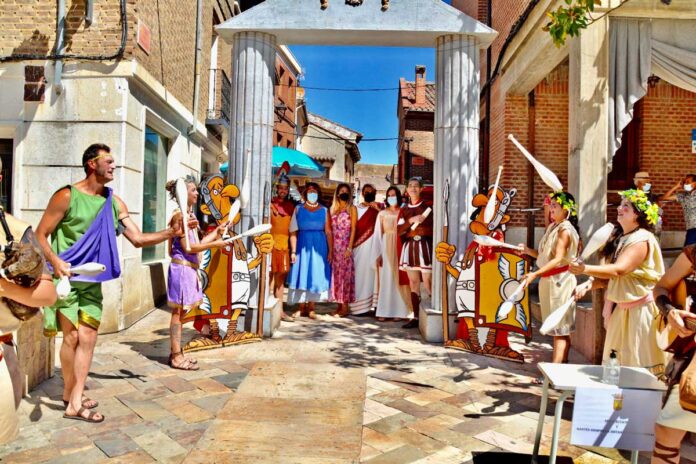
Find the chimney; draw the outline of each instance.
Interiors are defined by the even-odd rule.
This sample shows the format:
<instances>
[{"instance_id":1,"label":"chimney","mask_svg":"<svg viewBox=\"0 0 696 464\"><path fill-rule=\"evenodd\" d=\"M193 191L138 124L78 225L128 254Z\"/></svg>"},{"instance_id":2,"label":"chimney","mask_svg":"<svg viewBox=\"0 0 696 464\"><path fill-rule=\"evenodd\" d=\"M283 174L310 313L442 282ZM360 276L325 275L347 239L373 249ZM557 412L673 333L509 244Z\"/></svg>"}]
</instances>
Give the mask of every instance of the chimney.
<instances>
[{"instance_id":1,"label":"chimney","mask_svg":"<svg viewBox=\"0 0 696 464\"><path fill-rule=\"evenodd\" d=\"M425 96L426 76L426 67L423 65L416 65L415 70L415 105L420 105L424 104L426 100Z\"/></svg>"}]
</instances>

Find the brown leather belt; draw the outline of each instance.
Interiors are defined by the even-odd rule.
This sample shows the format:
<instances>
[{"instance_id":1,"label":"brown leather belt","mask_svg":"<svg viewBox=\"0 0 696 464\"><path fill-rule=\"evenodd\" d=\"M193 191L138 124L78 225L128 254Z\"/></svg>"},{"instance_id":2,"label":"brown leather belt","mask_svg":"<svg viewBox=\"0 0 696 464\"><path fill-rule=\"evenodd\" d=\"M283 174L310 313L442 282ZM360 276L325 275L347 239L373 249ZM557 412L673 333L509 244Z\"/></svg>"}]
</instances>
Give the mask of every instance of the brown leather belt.
<instances>
[{"instance_id":1,"label":"brown leather belt","mask_svg":"<svg viewBox=\"0 0 696 464\"><path fill-rule=\"evenodd\" d=\"M187 266L193 268L197 270L199 267L198 263L194 263L187 260L183 260L175 258L172 258L171 261L172 263Z\"/></svg>"}]
</instances>

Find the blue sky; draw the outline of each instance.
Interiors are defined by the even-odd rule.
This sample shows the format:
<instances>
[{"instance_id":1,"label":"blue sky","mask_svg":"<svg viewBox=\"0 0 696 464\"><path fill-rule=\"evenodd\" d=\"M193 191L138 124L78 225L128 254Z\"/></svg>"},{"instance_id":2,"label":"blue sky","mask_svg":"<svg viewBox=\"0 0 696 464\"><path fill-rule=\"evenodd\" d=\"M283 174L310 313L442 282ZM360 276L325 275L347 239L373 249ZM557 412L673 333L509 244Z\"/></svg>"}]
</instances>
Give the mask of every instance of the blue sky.
<instances>
[{"instance_id":1,"label":"blue sky","mask_svg":"<svg viewBox=\"0 0 696 464\"><path fill-rule=\"evenodd\" d=\"M320 46L290 46L303 69L305 78L300 83L306 87L337 88L397 88L400 76L410 80L415 79L415 65L426 65L426 77L428 81L434 80L434 49L422 48ZM306 100L308 110L362 133L365 138L398 137L398 122L396 113L398 90L374 92L340 92L306 89ZM359 144L362 156L362 163L393 164L397 161L396 140L381 141L366 141Z\"/></svg>"},{"instance_id":2,"label":"blue sky","mask_svg":"<svg viewBox=\"0 0 696 464\"><path fill-rule=\"evenodd\" d=\"M303 87L335 88L397 88L400 76L414 81L416 65L426 65L426 80L435 81L435 48L353 47L323 46L296 46L290 47L302 67L304 74ZM339 92L306 89L307 107L309 111L333 120L363 134L364 138L396 138L398 134L398 122L396 114L398 90L375 92ZM393 164L397 162L396 140L381 141L364 141L359 144L363 163ZM450 5L452 0L442 0Z\"/></svg>"}]
</instances>

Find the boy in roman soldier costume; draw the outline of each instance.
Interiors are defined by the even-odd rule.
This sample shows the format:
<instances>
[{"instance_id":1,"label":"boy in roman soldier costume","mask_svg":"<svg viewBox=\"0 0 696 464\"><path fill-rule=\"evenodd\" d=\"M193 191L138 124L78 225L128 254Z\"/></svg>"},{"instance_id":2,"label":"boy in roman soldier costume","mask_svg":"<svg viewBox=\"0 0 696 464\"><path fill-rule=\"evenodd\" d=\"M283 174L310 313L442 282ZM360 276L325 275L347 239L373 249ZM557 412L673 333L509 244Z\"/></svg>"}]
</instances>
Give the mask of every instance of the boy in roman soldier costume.
<instances>
[{"instance_id":1,"label":"boy in roman soldier costume","mask_svg":"<svg viewBox=\"0 0 696 464\"><path fill-rule=\"evenodd\" d=\"M190 352L249 342L260 341L260 337L253 332L237 332L237 321L243 310L247 310L252 293L251 282L251 272L259 266L265 254L271 253L273 246L273 238L271 234L266 233L254 238L257 254L252 257L245 246L241 238L218 250L205 250L200 268L204 291L204 302L198 307L186 313L181 322L195 320L194 325L203 335L192 340L184 347L184 352ZM240 192L236 185L226 183L221 175L214 175L202 182L201 191L203 199L202 212L213 216L218 225L227 223L232 204L239 199ZM241 217L240 213L230 220L231 225L237 224ZM224 338L220 336L218 326L227 332Z\"/></svg>"},{"instance_id":2,"label":"boy in roman soldier costume","mask_svg":"<svg viewBox=\"0 0 696 464\"><path fill-rule=\"evenodd\" d=\"M420 198L423 187L422 178L415 177L408 180L407 192L409 196L409 203L400 209L397 232L402 240L401 252L399 262L399 268L407 272L411 294L411 302L415 317L403 327L405 328L413 328L418 326L420 303L420 284L421 278L430 297L432 294L431 284L432 280L432 248L433 222L430 205Z\"/></svg>"},{"instance_id":3,"label":"boy in roman soldier costume","mask_svg":"<svg viewBox=\"0 0 696 464\"><path fill-rule=\"evenodd\" d=\"M512 331L524 334L527 339L531 338L531 320L526 292L517 299L511 315L503 321L496 321L496 315L501 303L512 293L526 272L526 264L522 259L511 253L506 253L494 248L482 246L472 240L467 249L462 260L454 266L449 263L454 256L457 248L445 242L441 242L436 246L435 253L436 259L444 264L449 275L457 279L455 297L459 320L456 340L447 341L446 346L474 353L517 362L525 362L522 354L510 348L507 332ZM506 192L501 189L490 188L487 195L480 193L472 199L472 205L477 208L471 218L469 229L472 234L489 236L503 242L505 225L511 218L506 212L516 192L515 188ZM495 214L488 224L483 220L484 210L491 196L495 193L497 200ZM485 343L481 346L479 328L487 328Z\"/></svg>"}]
</instances>

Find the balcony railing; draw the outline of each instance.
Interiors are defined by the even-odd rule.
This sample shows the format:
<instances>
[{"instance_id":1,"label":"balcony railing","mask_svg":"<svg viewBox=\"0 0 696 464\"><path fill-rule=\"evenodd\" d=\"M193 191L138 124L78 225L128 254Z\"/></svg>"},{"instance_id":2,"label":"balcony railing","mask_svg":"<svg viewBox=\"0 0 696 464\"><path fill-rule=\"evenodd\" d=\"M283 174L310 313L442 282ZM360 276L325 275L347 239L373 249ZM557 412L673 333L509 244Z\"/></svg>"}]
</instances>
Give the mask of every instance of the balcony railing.
<instances>
[{"instance_id":1,"label":"balcony railing","mask_svg":"<svg viewBox=\"0 0 696 464\"><path fill-rule=\"evenodd\" d=\"M223 125L229 128L230 117L229 113L230 109L231 83L223 69L210 69L210 75L214 78L210 80L213 84L209 94L215 98L209 100L209 106L207 116L206 124L213 125Z\"/></svg>"}]
</instances>

